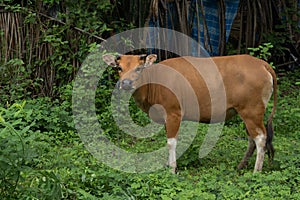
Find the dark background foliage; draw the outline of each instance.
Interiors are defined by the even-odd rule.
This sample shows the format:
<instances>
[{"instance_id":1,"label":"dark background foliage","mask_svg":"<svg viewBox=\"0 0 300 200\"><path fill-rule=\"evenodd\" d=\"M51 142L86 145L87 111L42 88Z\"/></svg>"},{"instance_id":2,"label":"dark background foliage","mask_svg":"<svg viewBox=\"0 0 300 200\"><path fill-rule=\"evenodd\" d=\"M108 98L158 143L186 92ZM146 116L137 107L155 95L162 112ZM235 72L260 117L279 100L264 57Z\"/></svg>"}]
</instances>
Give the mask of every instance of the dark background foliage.
<instances>
[{"instance_id":1,"label":"dark background foliage","mask_svg":"<svg viewBox=\"0 0 300 200\"><path fill-rule=\"evenodd\" d=\"M82 62L93 47L107 38L115 34L131 28L147 26L150 16L155 10L152 0L140 1L131 0L127 1L123 0L79 1L66 0L62 1L46 0L23 1L1 0L0 5L0 39L1 47L0 51L1 75L1 93L10 99L2 98L0 102L12 101L18 98L14 93L18 91L25 96L43 96L58 97L60 88L71 82ZM264 43L271 43L274 47L269 50L271 54L267 59L283 69L292 69L299 64L294 62L299 54L299 18L298 5L296 1L274 0L256 1L241 0L239 10L233 25L228 44L221 40L222 52L219 54L233 54L248 53L248 48L257 47ZM189 34L189 29L187 12L177 13L178 18L172 18L174 25L180 21L181 25L174 28ZM181 5L188 5L188 1L183 4L186 0L182 0Z\"/></svg>"}]
</instances>

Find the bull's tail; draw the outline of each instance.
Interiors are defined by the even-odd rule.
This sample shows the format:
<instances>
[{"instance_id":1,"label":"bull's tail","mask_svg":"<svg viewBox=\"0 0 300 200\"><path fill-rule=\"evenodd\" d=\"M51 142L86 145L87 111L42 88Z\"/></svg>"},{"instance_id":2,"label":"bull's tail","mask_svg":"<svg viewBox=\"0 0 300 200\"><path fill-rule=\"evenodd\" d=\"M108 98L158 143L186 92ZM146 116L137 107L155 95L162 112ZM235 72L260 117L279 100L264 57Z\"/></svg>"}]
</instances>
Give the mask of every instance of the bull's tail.
<instances>
[{"instance_id":1,"label":"bull's tail","mask_svg":"<svg viewBox=\"0 0 300 200\"><path fill-rule=\"evenodd\" d=\"M274 158L275 149L274 148L272 143L274 132L272 124L272 121L268 121L267 124L267 134L266 147L269 160L269 164L271 164Z\"/></svg>"},{"instance_id":2,"label":"bull's tail","mask_svg":"<svg viewBox=\"0 0 300 200\"><path fill-rule=\"evenodd\" d=\"M270 115L268 119L266 127L267 129L267 135L266 146L267 152L269 159L269 163L271 163L273 161L275 150L272 143L274 132L272 124L273 117L275 113L277 101L277 80L276 75L274 71L270 65L265 65L266 68L272 76L273 80L273 107Z\"/></svg>"}]
</instances>

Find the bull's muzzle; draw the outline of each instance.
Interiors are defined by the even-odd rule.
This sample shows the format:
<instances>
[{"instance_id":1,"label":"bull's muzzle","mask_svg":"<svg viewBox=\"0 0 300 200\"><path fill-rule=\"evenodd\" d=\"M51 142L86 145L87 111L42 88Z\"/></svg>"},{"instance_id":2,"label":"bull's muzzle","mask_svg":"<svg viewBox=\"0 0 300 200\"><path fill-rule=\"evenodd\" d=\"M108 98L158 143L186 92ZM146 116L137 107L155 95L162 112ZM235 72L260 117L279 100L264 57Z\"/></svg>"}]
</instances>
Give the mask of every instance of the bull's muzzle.
<instances>
[{"instance_id":1,"label":"bull's muzzle","mask_svg":"<svg viewBox=\"0 0 300 200\"><path fill-rule=\"evenodd\" d=\"M122 80L120 84L120 88L126 90L132 90L133 88L132 84L133 82L133 81L129 79L125 79L123 80Z\"/></svg>"}]
</instances>

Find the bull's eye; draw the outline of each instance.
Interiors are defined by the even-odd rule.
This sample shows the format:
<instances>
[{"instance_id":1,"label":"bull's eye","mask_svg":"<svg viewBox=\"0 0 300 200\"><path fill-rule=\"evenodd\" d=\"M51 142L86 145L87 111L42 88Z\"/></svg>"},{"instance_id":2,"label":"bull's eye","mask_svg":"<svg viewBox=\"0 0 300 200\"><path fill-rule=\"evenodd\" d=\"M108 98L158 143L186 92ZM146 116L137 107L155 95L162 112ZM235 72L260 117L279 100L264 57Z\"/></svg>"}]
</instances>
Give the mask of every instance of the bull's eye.
<instances>
[{"instance_id":1,"label":"bull's eye","mask_svg":"<svg viewBox=\"0 0 300 200\"><path fill-rule=\"evenodd\" d=\"M117 70L122 72L123 71L121 67L120 66L116 66L116 68Z\"/></svg>"},{"instance_id":2,"label":"bull's eye","mask_svg":"<svg viewBox=\"0 0 300 200\"><path fill-rule=\"evenodd\" d=\"M136 73L141 73L143 69L143 67L137 67L135 70Z\"/></svg>"}]
</instances>

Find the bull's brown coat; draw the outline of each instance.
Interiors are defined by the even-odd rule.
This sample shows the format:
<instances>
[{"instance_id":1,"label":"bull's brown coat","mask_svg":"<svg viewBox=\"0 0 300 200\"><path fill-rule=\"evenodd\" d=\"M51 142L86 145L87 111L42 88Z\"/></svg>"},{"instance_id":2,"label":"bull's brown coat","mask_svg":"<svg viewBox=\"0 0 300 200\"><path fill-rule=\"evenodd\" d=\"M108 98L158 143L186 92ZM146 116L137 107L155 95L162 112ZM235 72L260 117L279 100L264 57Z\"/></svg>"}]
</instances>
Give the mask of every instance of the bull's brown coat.
<instances>
[{"instance_id":1,"label":"bull's brown coat","mask_svg":"<svg viewBox=\"0 0 300 200\"><path fill-rule=\"evenodd\" d=\"M158 64L151 65L157 57L149 55L145 60L143 56L124 55L120 57L114 62L104 57L108 64L119 66L122 70L120 72L120 85L122 88L122 83L130 83L130 87L136 89L133 95L136 102L143 111L149 114L150 109L150 116L155 121L165 124L168 138L177 138L178 129L182 120L189 120L210 123L221 122L231 117L237 113L241 116L245 124L249 138L249 145L244 157L239 165L239 169L245 166L249 157L251 156L256 146L258 149L258 153L254 171L261 171L265 149L268 149L272 159L274 151L272 144L272 137L273 135L271 122L276 108L277 84L275 72L269 64L261 60L248 55L242 55L207 58L181 57L170 59L163 61ZM274 90L274 105L268 121L268 134L263 122L264 115L266 107L273 90ZM176 160L171 165L175 172L176 164ZM162 106L152 106L158 104Z\"/></svg>"}]
</instances>

